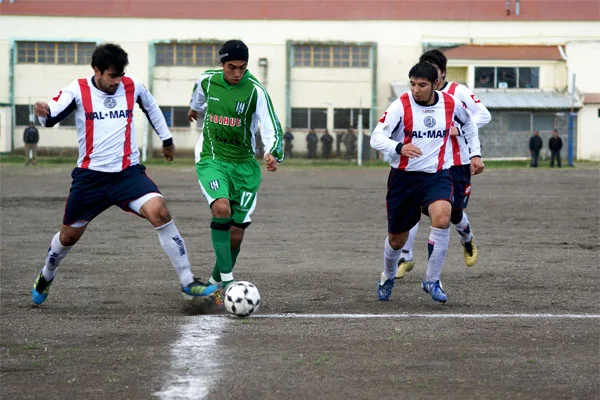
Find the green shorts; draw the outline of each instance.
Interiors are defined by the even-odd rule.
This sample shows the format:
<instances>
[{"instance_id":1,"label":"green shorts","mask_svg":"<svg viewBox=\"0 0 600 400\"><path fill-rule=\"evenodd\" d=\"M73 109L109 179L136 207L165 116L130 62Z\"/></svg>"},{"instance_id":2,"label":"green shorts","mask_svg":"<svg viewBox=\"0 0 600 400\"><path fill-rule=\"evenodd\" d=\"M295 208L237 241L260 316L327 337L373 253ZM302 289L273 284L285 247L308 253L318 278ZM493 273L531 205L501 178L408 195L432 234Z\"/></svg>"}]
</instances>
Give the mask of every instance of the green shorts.
<instances>
[{"instance_id":1,"label":"green shorts","mask_svg":"<svg viewBox=\"0 0 600 400\"><path fill-rule=\"evenodd\" d=\"M232 218L233 222L239 225L251 223L251 215L256 206L257 198L257 193L261 180L261 170L257 161L253 160L242 163L236 163L211 159L207 159L196 162L196 170L199 183L204 196L210 205L216 200L222 198L226 198L230 200Z\"/></svg>"}]
</instances>

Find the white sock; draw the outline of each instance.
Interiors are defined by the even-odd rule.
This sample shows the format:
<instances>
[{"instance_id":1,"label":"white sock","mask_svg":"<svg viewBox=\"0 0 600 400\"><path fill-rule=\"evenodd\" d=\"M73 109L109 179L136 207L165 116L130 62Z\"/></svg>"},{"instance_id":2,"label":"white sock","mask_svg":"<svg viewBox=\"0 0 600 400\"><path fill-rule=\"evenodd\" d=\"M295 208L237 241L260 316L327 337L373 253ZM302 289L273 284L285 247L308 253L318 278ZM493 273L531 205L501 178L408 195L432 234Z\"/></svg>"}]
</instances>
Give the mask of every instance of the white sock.
<instances>
[{"instance_id":1,"label":"white sock","mask_svg":"<svg viewBox=\"0 0 600 400\"><path fill-rule=\"evenodd\" d=\"M52 240L50 245L42 272L43 277L48 281L52 280L56 274L56 269L60 263L66 256L73 246L63 246L60 241L60 232L57 232L54 236Z\"/></svg>"},{"instance_id":2,"label":"white sock","mask_svg":"<svg viewBox=\"0 0 600 400\"><path fill-rule=\"evenodd\" d=\"M194 281L194 277L191 271L190 263L185 242L181 236L173 220L171 220L166 224L155 229L157 232L161 246L169 258L179 277L180 281L183 286L187 286Z\"/></svg>"},{"instance_id":3,"label":"white sock","mask_svg":"<svg viewBox=\"0 0 600 400\"><path fill-rule=\"evenodd\" d=\"M445 256L447 252L449 242L450 230L449 228L443 229L431 227L431 230L428 241L428 246L429 256L425 278L425 281L430 282L439 280L441 273Z\"/></svg>"},{"instance_id":4,"label":"white sock","mask_svg":"<svg viewBox=\"0 0 600 400\"><path fill-rule=\"evenodd\" d=\"M469 221L466 213L464 212L463 211L463 216L461 220L458 224L453 224L454 227L457 232L461 237L461 242L463 243L471 241L473 236L471 232L470 227Z\"/></svg>"},{"instance_id":5,"label":"white sock","mask_svg":"<svg viewBox=\"0 0 600 400\"><path fill-rule=\"evenodd\" d=\"M394 278L396 274L398 266L397 264L401 253L401 249L396 250L392 248L389 242L389 238L386 237L384 247L384 275L388 278Z\"/></svg>"},{"instance_id":6,"label":"white sock","mask_svg":"<svg viewBox=\"0 0 600 400\"><path fill-rule=\"evenodd\" d=\"M402 252L401 257L402 257L407 261L409 261L413 259L413 253L412 251L416 236L417 236L419 225L418 221L417 223L414 227L410 229L407 240L402 248Z\"/></svg>"}]
</instances>

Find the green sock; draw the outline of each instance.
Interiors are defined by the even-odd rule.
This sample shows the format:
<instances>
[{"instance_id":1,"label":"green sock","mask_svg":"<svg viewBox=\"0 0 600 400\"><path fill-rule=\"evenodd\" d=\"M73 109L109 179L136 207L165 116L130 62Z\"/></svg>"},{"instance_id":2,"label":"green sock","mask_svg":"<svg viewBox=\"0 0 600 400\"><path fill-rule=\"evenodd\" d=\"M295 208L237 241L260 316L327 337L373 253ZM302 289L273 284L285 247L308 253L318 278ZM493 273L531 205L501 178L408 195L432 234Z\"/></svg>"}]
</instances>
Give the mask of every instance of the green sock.
<instances>
[{"instance_id":1,"label":"green sock","mask_svg":"<svg viewBox=\"0 0 600 400\"><path fill-rule=\"evenodd\" d=\"M216 282L221 282L221 278L219 269L217 263L215 263L212 273L212 279ZM235 266L237 258L240 252L240 250L231 248L230 251L231 254L232 268Z\"/></svg>"},{"instance_id":2,"label":"green sock","mask_svg":"<svg viewBox=\"0 0 600 400\"><path fill-rule=\"evenodd\" d=\"M222 281L222 274L227 274L231 275L233 267L230 249L230 234L231 218L213 218L211 225L211 234L213 246L216 257L216 262L215 269L218 269L219 274L215 277L215 272L213 269L213 280Z\"/></svg>"}]
</instances>

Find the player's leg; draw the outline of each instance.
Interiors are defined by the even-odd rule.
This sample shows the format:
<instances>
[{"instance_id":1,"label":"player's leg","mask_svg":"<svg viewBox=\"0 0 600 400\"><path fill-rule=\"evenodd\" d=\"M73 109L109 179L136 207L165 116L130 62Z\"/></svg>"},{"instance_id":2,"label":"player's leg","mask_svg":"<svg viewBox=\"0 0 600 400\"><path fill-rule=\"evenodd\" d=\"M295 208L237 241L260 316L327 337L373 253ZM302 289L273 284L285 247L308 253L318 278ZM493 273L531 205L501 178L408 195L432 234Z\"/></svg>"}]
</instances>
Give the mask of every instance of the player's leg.
<instances>
[{"instance_id":1,"label":"player's leg","mask_svg":"<svg viewBox=\"0 0 600 400\"><path fill-rule=\"evenodd\" d=\"M447 297L443 289L440 279L444 260L447 253L450 231L450 223L452 191L452 182L448 171L440 171L430 178L423 199L424 205L427 209L431 220L431 231L428 240L428 263L424 281L422 282L422 286L425 292L430 294L433 300L443 302L447 301Z\"/></svg>"},{"instance_id":2,"label":"player's leg","mask_svg":"<svg viewBox=\"0 0 600 400\"><path fill-rule=\"evenodd\" d=\"M412 227L408 233L408 236L405 243L402 247L400 257L398 261L398 268L396 278L403 278L406 273L410 271L414 268L413 252L413 248L414 244L418 231L419 227L419 223L417 222L414 227Z\"/></svg>"},{"instance_id":3,"label":"player's leg","mask_svg":"<svg viewBox=\"0 0 600 400\"><path fill-rule=\"evenodd\" d=\"M463 165L450 168L450 174L452 179L454 198L453 196L451 219L451 223L460 237L462 247L466 265L470 267L474 265L477 259L477 249L468 217L464 210L467 208L471 192L471 178L470 165Z\"/></svg>"},{"instance_id":4,"label":"player's leg","mask_svg":"<svg viewBox=\"0 0 600 400\"><path fill-rule=\"evenodd\" d=\"M420 215L419 203L414 201L412 196L414 191L418 189L419 181L410 175L395 169L391 169L388 181L388 191L386 197L386 203L388 219L388 236L384 243L384 269L378 281L378 299L381 301L387 301L391 296L398 267L398 262L401 255L401 250L407 239L409 230L413 226L419 221Z\"/></svg>"},{"instance_id":5,"label":"player's leg","mask_svg":"<svg viewBox=\"0 0 600 400\"><path fill-rule=\"evenodd\" d=\"M161 246L178 275L184 297L190 296L197 297L211 296L218 288L211 286L194 277L192 272L186 245L173 219L157 186L145 173L145 167L141 165L134 165L121 172L119 181L112 186L109 192L111 201L126 211L131 211L148 220L155 229Z\"/></svg>"},{"instance_id":6,"label":"player's leg","mask_svg":"<svg viewBox=\"0 0 600 400\"><path fill-rule=\"evenodd\" d=\"M56 233L51 241L46 257L44 266L38 275L32 289L32 299L35 304L40 305L46 300L51 285L56 275L58 266L84 233L88 223L111 205L106 202L104 191L103 173L76 168L72 172L72 182L63 217L63 222L60 231Z\"/></svg>"}]
</instances>

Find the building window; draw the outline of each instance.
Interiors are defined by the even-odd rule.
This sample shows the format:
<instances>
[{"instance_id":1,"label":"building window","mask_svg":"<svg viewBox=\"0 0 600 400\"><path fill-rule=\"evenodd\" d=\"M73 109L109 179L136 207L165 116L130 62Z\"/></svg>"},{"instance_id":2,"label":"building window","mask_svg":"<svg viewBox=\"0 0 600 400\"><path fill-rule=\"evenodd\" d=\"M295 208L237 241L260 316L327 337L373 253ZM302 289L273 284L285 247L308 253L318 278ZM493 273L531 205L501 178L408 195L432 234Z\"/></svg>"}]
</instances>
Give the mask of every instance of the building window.
<instances>
[{"instance_id":1,"label":"building window","mask_svg":"<svg viewBox=\"0 0 600 400\"><path fill-rule=\"evenodd\" d=\"M291 128L298 129L308 129L312 128L319 129L325 129L327 125L327 108L292 108L291 113Z\"/></svg>"},{"instance_id":2,"label":"building window","mask_svg":"<svg viewBox=\"0 0 600 400\"><path fill-rule=\"evenodd\" d=\"M475 67L475 88L498 88L502 89L513 88L539 88L539 67Z\"/></svg>"},{"instance_id":3,"label":"building window","mask_svg":"<svg viewBox=\"0 0 600 400\"><path fill-rule=\"evenodd\" d=\"M516 112L507 114L508 126L508 132L522 132L545 131L549 132L556 128L556 121L555 114L551 113L533 112Z\"/></svg>"},{"instance_id":4,"label":"building window","mask_svg":"<svg viewBox=\"0 0 600 400\"><path fill-rule=\"evenodd\" d=\"M30 121L30 107L29 105L15 105L15 125L20 126L18 125L24 126L29 125ZM31 111L33 111L32 107Z\"/></svg>"},{"instance_id":5,"label":"building window","mask_svg":"<svg viewBox=\"0 0 600 400\"><path fill-rule=\"evenodd\" d=\"M45 42L19 41L17 44L17 63L47 64L74 64L81 65L90 64L92 54L96 47L96 43L74 42Z\"/></svg>"},{"instance_id":6,"label":"building window","mask_svg":"<svg viewBox=\"0 0 600 400\"><path fill-rule=\"evenodd\" d=\"M218 66L220 62L218 51L221 45L213 44L200 44L178 43L172 43L168 44L157 44L155 48L156 52L156 66Z\"/></svg>"},{"instance_id":7,"label":"building window","mask_svg":"<svg viewBox=\"0 0 600 400\"><path fill-rule=\"evenodd\" d=\"M334 109L334 129L347 129L351 127L358 129L358 117L362 110L363 120L363 129L369 129L369 125L370 121L369 116L369 109Z\"/></svg>"},{"instance_id":8,"label":"building window","mask_svg":"<svg viewBox=\"0 0 600 400\"><path fill-rule=\"evenodd\" d=\"M188 120L187 114L189 110L189 107L177 106L160 106L168 126L171 127L183 127L190 128L190 123Z\"/></svg>"},{"instance_id":9,"label":"building window","mask_svg":"<svg viewBox=\"0 0 600 400\"><path fill-rule=\"evenodd\" d=\"M325 45L316 44L312 45L293 45L293 62L295 67L323 67L346 68L368 68L370 64L370 46L344 45Z\"/></svg>"}]
</instances>

